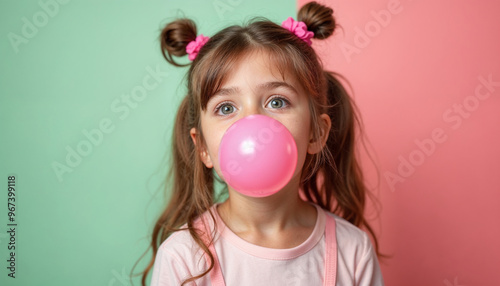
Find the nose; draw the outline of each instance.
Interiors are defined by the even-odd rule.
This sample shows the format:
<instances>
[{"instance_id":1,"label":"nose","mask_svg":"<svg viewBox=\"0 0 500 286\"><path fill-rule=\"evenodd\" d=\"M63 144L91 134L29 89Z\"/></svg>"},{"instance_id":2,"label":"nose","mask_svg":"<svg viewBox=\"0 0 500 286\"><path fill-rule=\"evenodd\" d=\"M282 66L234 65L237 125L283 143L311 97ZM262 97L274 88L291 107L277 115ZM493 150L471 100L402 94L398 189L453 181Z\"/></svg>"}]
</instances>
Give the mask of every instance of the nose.
<instances>
[{"instance_id":1,"label":"nose","mask_svg":"<svg viewBox=\"0 0 500 286\"><path fill-rule=\"evenodd\" d=\"M264 113L263 106L261 106L261 102L255 97L253 96L248 98L248 100L244 101L241 114L241 118L251 115L259 114L264 115L266 115Z\"/></svg>"}]
</instances>

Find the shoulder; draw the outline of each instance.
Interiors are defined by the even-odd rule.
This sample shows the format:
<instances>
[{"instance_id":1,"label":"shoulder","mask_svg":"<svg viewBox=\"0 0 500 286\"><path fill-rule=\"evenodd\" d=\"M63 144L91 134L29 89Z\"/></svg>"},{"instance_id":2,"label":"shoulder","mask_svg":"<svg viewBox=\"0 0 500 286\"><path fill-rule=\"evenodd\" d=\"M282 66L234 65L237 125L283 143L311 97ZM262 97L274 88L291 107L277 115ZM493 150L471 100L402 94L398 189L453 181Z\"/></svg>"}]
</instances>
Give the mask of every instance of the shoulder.
<instances>
[{"instance_id":1,"label":"shoulder","mask_svg":"<svg viewBox=\"0 0 500 286\"><path fill-rule=\"evenodd\" d=\"M337 247L338 251L337 258L337 268L340 285L347 285L355 283L355 285L384 285L381 271L377 257L368 234L344 219L332 213L325 211L327 215L334 218L336 225Z\"/></svg>"},{"instance_id":2,"label":"shoulder","mask_svg":"<svg viewBox=\"0 0 500 286\"><path fill-rule=\"evenodd\" d=\"M175 232L168 237L159 247L158 251L160 252L168 253L173 255L182 257L186 255L191 255L199 249L199 245L195 242L193 238L187 229L183 229ZM185 224L181 228L187 227Z\"/></svg>"},{"instance_id":3,"label":"shoulder","mask_svg":"<svg viewBox=\"0 0 500 286\"><path fill-rule=\"evenodd\" d=\"M179 230L171 234L159 247L159 251L173 255L177 257L181 257L188 258L196 257L197 258L204 253L201 248L195 240L188 229L187 223L186 223L180 227ZM205 232L207 226L211 230L214 226L209 217L208 211L207 211L193 221L193 227L200 230L201 232ZM203 219L207 225L202 224Z\"/></svg>"},{"instance_id":4,"label":"shoulder","mask_svg":"<svg viewBox=\"0 0 500 286\"><path fill-rule=\"evenodd\" d=\"M326 214L334 218L336 223L336 228L337 242L339 249L346 250L352 249L353 250L362 250L362 252L368 252L372 247L371 242L367 233L357 227L346 220L336 215L326 211Z\"/></svg>"},{"instance_id":5,"label":"shoulder","mask_svg":"<svg viewBox=\"0 0 500 286\"><path fill-rule=\"evenodd\" d=\"M194 240L191 236L188 230L181 230L175 232L164 241L159 247L155 259L152 276L151 285L179 285L184 280L204 272L207 266L203 251L199 245ZM186 227L185 224L182 228Z\"/></svg>"}]
</instances>

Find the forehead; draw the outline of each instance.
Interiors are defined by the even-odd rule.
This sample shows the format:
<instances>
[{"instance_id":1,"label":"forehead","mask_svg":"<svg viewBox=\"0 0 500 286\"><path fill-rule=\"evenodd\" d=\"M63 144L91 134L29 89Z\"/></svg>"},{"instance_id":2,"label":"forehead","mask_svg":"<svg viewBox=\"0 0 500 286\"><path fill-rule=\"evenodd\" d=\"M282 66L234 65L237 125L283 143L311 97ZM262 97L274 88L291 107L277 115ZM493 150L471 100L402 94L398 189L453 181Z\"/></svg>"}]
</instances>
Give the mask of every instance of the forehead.
<instances>
[{"instance_id":1,"label":"forehead","mask_svg":"<svg viewBox=\"0 0 500 286\"><path fill-rule=\"evenodd\" d=\"M282 50L274 50L270 48L258 47L250 47L237 53L227 54L223 57L216 54L204 63L207 67L199 70L199 89L201 100L201 108L205 109L209 100L235 77L236 72L243 73L244 76L253 79L260 76L270 76L278 81L282 81L288 83L297 90L297 92L304 90L304 89L298 78L297 66L302 66L294 61L292 55ZM205 74L200 73L205 69Z\"/></svg>"},{"instance_id":2,"label":"forehead","mask_svg":"<svg viewBox=\"0 0 500 286\"><path fill-rule=\"evenodd\" d=\"M249 82L264 88L273 88L282 86L286 88L290 88L296 91L301 89L300 85L295 74L291 73L289 68L285 67L283 63L279 63L274 55L264 50L254 50L242 54L235 62L230 72L225 74L219 88L215 93L219 93L220 89L233 84L241 83L241 81Z\"/></svg>"}]
</instances>

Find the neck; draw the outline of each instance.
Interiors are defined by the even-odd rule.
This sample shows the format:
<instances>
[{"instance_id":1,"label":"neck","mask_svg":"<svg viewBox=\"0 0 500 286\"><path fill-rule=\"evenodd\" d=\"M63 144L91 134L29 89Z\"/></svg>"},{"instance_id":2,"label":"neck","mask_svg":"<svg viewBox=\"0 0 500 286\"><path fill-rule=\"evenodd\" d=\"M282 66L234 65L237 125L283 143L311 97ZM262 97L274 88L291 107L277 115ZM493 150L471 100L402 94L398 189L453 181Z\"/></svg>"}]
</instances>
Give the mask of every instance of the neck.
<instances>
[{"instance_id":1,"label":"neck","mask_svg":"<svg viewBox=\"0 0 500 286\"><path fill-rule=\"evenodd\" d=\"M298 183L293 180L285 187L277 193L267 197L261 198L257 198L245 196L229 188L229 198L219 206L218 211L221 217L228 227L235 233L254 232L268 234L279 232L291 228L299 226L309 227L314 226L316 219L316 212L313 206L308 203L303 201L299 196L299 191Z\"/></svg>"}]
</instances>

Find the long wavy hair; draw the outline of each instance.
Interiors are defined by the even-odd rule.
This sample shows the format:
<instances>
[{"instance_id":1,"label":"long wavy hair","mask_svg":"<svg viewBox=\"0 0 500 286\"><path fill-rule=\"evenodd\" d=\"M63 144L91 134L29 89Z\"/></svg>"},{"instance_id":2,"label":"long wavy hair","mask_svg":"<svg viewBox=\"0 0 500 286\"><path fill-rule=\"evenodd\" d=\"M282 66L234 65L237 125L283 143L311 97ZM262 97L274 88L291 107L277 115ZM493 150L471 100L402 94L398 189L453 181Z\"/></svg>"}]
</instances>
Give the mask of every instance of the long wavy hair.
<instances>
[{"instance_id":1,"label":"long wavy hair","mask_svg":"<svg viewBox=\"0 0 500 286\"><path fill-rule=\"evenodd\" d=\"M173 131L172 157L173 161L167 181L170 198L165 210L161 214L154 227L151 238L152 258L142 274L142 285L145 285L147 275L151 271L160 244L176 231L187 230L194 240L209 257L209 267L202 273L185 280L182 285L208 274L214 266L214 258L199 231L194 226L194 220L209 209L216 201L214 190L214 175L212 170L205 167L199 155L204 142L200 119L201 110L206 110L207 103L213 94L217 92L233 67L242 56L251 51L262 50L268 53L283 76L287 70L299 79L309 97L309 106L311 113L311 127L316 138L320 136L318 116L325 113L331 117L332 125L326 144L322 151L313 155L308 153L301 173L300 190L303 199L317 204L322 208L342 217L354 225L366 229L373 239L376 252L380 255L378 242L374 232L365 217L366 198L369 194L365 185L355 150L357 131L360 124L355 107L338 74L324 70L318 57L312 47L289 31L268 20L258 18L243 26L232 26L224 29L213 36L201 49L196 58L190 65L187 81L187 93L178 110ZM174 59L186 55L186 45L195 39L197 34L196 24L188 19L179 19L166 25L161 33L161 46L163 55L168 62L176 66L185 66ZM325 39L332 35L337 25L334 18L332 9L312 1L302 7L298 13L297 19L305 23L309 31L314 32L314 39ZM199 132L196 144L193 143L189 132L194 126Z\"/></svg>"}]
</instances>

